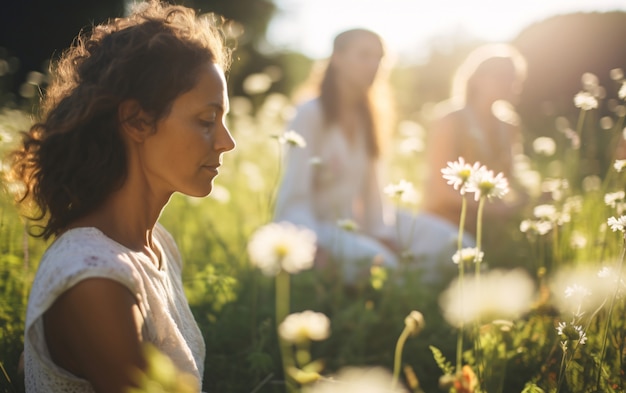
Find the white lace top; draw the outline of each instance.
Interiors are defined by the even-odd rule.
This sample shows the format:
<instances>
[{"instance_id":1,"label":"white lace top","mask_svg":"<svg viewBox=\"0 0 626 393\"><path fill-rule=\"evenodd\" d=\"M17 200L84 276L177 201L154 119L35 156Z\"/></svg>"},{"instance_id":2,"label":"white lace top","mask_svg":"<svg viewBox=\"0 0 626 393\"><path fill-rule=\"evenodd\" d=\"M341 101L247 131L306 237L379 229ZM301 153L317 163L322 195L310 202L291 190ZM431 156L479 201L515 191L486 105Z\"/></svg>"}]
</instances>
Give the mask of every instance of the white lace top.
<instances>
[{"instance_id":1,"label":"white lace top","mask_svg":"<svg viewBox=\"0 0 626 393\"><path fill-rule=\"evenodd\" d=\"M197 377L199 391L201 387L205 353L204 341L186 300L181 279L181 257L172 237L161 225L157 224L153 233L155 245L161 249L162 265L160 270L143 254L131 250L109 238L96 228L90 227L72 229L58 238L45 253L40 263L30 295L26 317L24 358L26 393L52 393L57 392L72 393L95 392L88 381L75 376L54 363L49 354L44 334L43 314L61 294L82 280L95 277L107 278L123 284L134 294L144 319L143 338L169 356L178 368Z\"/></svg>"}]
</instances>

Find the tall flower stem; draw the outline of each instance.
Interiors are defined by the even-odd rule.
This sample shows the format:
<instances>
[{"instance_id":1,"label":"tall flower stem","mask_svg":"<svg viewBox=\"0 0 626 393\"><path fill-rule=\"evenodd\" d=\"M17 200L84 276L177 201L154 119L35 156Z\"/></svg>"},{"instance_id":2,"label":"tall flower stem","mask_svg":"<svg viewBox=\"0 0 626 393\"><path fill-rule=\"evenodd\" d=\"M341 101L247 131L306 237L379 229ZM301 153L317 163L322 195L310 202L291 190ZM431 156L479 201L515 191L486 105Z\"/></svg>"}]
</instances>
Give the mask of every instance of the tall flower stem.
<instances>
[{"instance_id":1,"label":"tall flower stem","mask_svg":"<svg viewBox=\"0 0 626 393\"><path fill-rule=\"evenodd\" d=\"M598 371L596 383L596 390L599 391L600 386L600 382L602 371L602 367L604 360L605 352L608 339L608 332L610 325L611 320L617 294L619 290L619 280L621 276L625 257L626 253L626 233L623 233L623 242L622 251L617 272L618 273L614 276L618 278L618 282L614 291L613 296L610 303L603 335L602 346L599 358L600 362L598 367Z\"/></svg>"},{"instance_id":2,"label":"tall flower stem","mask_svg":"<svg viewBox=\"0 0 626 393\"><path fill-rule=\"evenodd\" d=\"M290 305L290 276L286 271L281 270L276 277L275 281L276 321L276 328L283 322L289 313ZM284 375L285 375L286 392L291 393L295 393L297 390L289 375L289 370L293 365L293 360L290 351L289 343L282 339L281 335L278 335L279 344L280 348Z\"/></svg>"},{"instance_id":3,"label":"tall flower stem","mask_svg":"<svg viewBox=\"0 0 626 393\"><path fill-rule=\"evenodd\" d=\"M394 359L394 364L392 384L392 391L396 387L398 382L402 357L402 353L403 347L405 343L411 332L411 329L407 326L405 326L396 344L395 354Z\"/></svg>"},{"instance_id":4,"label":"tall flower stem","mask_svg":"<svg viewBox=\"0 0 626 393\"><path fill-rule=\"evenodd\" d=\"M462 202L457 243L457 250L461 257L461 253L463 242L463 238L467 206L467 200L464 193L462 196ZM463 339L464 331L464 327L463 318L461 318L457 340L456 363L456 368L457 372L461 370L462 366ZM463 258L460 258L459 263L459 292L460 296L463 296L464 290L464 263Z\"/></svg>"},{"instance_id":5,"label":"tall flower stem","mask_svg":"<svg viewBox=\"0 0 626 393\"><path fill-rule=\"evenodd\" d=\"M481 255L482 239L482 221L486 196L480 196L477 212L476 243L476 250L474 262L475 262L475 274L476 290L480 291L480 273L482 261ZM483 362L480 338L480 318L475 319L475 354L478 378L481 384L483 384ZM480 300L480 294L479 292L478 297Z\"/></svg>"}]
</instances>

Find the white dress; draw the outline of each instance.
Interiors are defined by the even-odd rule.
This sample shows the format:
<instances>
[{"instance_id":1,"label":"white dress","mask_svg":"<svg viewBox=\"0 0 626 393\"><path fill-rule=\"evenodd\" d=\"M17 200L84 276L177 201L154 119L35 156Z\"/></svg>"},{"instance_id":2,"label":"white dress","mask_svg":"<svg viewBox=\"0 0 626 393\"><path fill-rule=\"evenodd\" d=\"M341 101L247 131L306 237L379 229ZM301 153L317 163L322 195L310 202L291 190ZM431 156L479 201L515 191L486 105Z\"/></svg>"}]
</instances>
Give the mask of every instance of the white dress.
<instances>
[{"instance_id":1,"label":"white dress","mask_svg":"<svg viewBox=\"0 0 626 393\"><path fill-rule=\"evenodd\" d=\"M50 357L44 334L43 315L61 294L83 280L94 277L111 279L127 287L135 296L144 320L143 334L146 341L151 343L170 358L179 369L196 377L200 391L204 365L205 349L203 338L186 300L181 279L181 257L172 237L161 225L157 224L153 233L155 245L161 249L162 267L160 271L144 254L132 251L104 235L101 231L92 227L77 228L67 231L52 243L41 260L30 294L26 316L24 357L25 363L25 384L27 393L88 393L95 392L88 381L77 377L55 364Z\"/></svg>"},{"instance_id":2,"label":"white dress","mask_svg":"<svg viewBox=\"0 0 626 393\"><path fill-rule=\"evenodd\" d=\"M376 162L368 156L364 133L357 133L354 143L348 142L338 126L324 127L321 104L317 98L299 105L296 115L287 128L301 134L307 142L306 148L290 147L286 155L283 175L276 202L274 222L287 221L312 229L316 234L319 246L330 252L332 258L343 264L344 278L350 282L361 268L357 265L369 266L375 258L389 266L397 266L397 256L375 239L394 237L394 228L385 218ZM343 230L337 225L339 220L351 220L358 225L359 230L355 232Z\"/></svg>"}]
</instances>

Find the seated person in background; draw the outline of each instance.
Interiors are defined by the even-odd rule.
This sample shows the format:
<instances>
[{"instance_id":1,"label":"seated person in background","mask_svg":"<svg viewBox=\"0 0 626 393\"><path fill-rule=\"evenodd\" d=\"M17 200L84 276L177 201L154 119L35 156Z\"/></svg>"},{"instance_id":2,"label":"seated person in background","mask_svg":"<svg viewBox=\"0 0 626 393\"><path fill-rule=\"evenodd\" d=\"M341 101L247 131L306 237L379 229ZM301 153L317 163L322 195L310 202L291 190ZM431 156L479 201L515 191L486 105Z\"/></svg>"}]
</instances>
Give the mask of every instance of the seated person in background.
<instances>
[{"instance_id":1,"label":"seated person in background","mask_svg":"<svg viewBox=\"0 0 626 393\"><path fill-rule=\"evenodd\" d=\"M451 99L443 104L445 108L444 114L436 119L428 134L426 162L427 173L425 186L423 211L418 215L416 225L416 255L434 263L450 263L451 257L457 250L458 229L462 204L459 191L448 185L440 170L461 157L469 164L479 162L495 173L502 172L509 182L510 192L504 199L487 201L484 208L483 247L494 244L494 238L507 222L518 214L528 201L528 196L516 181L514 174L514 156L522 152L521 133L517 118L511 107L515 103L525 77L526 61L516 49L506 44L487 44L472 51L458 69L454 78ZM464 247L475 246L477 204L472 195L468 195L464 239Z\"/></svg>"},{"instance_id":2,"label":"seated person in background","mask_svg":"<svg viewBox=\"0 0 626 393\"><path fill-rule=\"evenodd\" d=\"M349 282L368 269L374 259L392 268L398 264L398 248L393 227L386 222L379 180L379 157L382 151L382 136L389 131L390 113L383 110L389 102L389 95L385 93L387 83L380 68L384 53L383 41L376 33L363 29L354 29L343 32L337 36L316 97L300 104L294 117L287 129L299 133L306 141L306 148L292 148L288 151L282 180L277 197L274 221L287 221L310 228L318 235L318 263L333 262L341 265L343 278ZM347 230L339 225L341 220L348 220L359 226L356 231Z\"/></svg>"}]
</instances>

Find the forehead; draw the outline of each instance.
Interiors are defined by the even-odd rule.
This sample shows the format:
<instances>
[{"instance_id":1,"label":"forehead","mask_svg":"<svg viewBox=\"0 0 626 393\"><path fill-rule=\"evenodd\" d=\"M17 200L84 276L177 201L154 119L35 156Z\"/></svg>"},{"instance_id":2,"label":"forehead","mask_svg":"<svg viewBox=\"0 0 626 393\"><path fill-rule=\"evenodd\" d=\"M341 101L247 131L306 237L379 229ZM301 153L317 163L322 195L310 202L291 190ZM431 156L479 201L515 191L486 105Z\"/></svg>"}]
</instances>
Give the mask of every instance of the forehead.
<instances>
[{"instance_id":1,"label":"forehead","mask_svg":"<svg viewBox=\"0 0 626 393\"><path fill-rule=\"evenodd\" d=\"M384 51L382 43L378 37L372 34L364 33L356 34L348 39L346 41L339 50L339 52L350 53L365 53L383 57Z\"/></svg>"},{"instance_id":2,"label":"forehead","mask_svg":"<svg viewBox=\"0 0 626 393\"><path fill-rule=\"evenodd\" d=\"M197 73L196 83L192 89L178 97L177 101L180 101L181 105L187 106L190 108L196 108L200 106L205 106L210 104L220 106L227 111L228 101L227 88L224 73L220 66L214 63L210 63L200 67Z\"/></svg>"}]
</instances>

